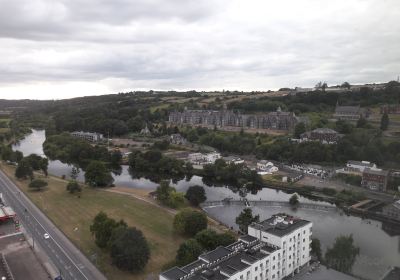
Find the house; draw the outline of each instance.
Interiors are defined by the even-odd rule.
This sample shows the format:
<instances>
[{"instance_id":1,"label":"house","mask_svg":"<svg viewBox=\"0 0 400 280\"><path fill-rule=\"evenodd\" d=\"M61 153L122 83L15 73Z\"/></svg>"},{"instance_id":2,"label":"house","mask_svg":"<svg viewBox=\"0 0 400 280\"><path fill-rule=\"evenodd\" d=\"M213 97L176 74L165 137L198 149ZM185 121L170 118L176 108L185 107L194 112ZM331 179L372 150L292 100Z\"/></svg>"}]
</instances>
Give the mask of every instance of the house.
<instances>
[{"instance_id":1,"label":"house","mask_svg":"<svg viewBox=\"0 0 400 280\"><path fill-rule=\"evenodd\" d=\"M343 135L340 134L334 130L329 128L318 128L311 131L306 132L300 135L301 142L306 141L318 141L322 143L328 144L332 144L337 142Z\"/></svg>"},{"instance_id":2,"label":"house","mask_svg":"<svg viewBox=\"0 0 400 280\"><path fill-rule=\"evenodd\" d=\"M257 170L258 174L262 175L271 174L278 171L279 170L278 167L274 166L275 165L271 162L264 160L260 160L262 161L257 162Z\"/></svg>"},{"instance_id":3,"label":"house","mask_svg":"<svg viewBox=\"0 0 400 280\"><path fill-rule=\"evenodd\" d=\"M103 135L99 133L95 133L79 131L74 131L76 132L71 132L71 135L78 138L86 140L92 142L97 142L102 140L103 139Z\"/></svg>"},{"instance_id":4,"label":"house","mask_svg":"<svg viewBox=\"0 0 400 280\"><path fill-rule=\"evenodd\" d=\"M378 169L367 168L369 167L365 168L362 174L362 179L361 184L362 186L371 190L382 191L386 191L387 182L388 178L388 174L389 172L384 170Z\"/></svg>"},{"instance_id":5,"label":"house","mask_svg":"<svg viewBox=\"0 0 400 280\"><path fill-rule=\"evenodd\" d=\"M383 214L387 217L391 218L392 219L399 220L400 222L400 200L395 201L395 202L385 206L382 209L382 214Z\"/></svg>"},{"instance_id":6,"label":"house","mask_svg":"<svg viewBox=\"0 0 400 280\"><path fill-rule=\"evenodd\" d=\"M229 156L225 157L222 158L224 159L226 163L231 164L229 163L238 164L244 164L244 160L239 157Z\"/></svg>"},{"instance_id":7,"label":"house","mask_svg":"<svg viewBox=\"0 0 400 280\"><path fill-rule=\"evenodd\" d=\"M181 134L173 134L171 135L170 136L170 142L171 144L180 145L184 145L188 142L187 141Z\"/></svg>"},{"instance_id":8,"label":"house","mask_svg":"<svg viewBox=\"0 0 400 280\"><path fill-rule=\"evenodd\" d=\"M339 120L356 121L358 121L361 117L362 116L362 112L360 106L339 106L338 102L335 109L334 118L335 118Z\"/></svg>"},{"instance_id":9,"label":"house","mask_svg":"<svg viewBox=\"0 0 400 280\"><path fill-rule=\"evenodd\" d=\"M362 174L365 168L375 169L376 170L381 170L379 169L378 169L375 163L372 163L368 161L348 161L345 168L344 169L346 172Z\"/></svg>"},{"instance_id":10,"label":"house","mask_svg":"<svg viewBox=\"0 0 400 280\"><path fill-rule=\"evenodd\" d=\"M382 105L380 108L380 113L383 114L385 113L390 114L400 114L400 104L390 104L392 105L385 104L387 105Z\"/></svg>"},{"instance_id":11,"label":"house","mask_svg":"<svg viewBox=\"0 0 400 280\"><path fill-rule=\"evenodd\" d=\"M300 268L307 266L311 259L310 253L311 249L312 223L308 221L297 218L284 214L277 214L266 220L258 223L251 224L248 228L249 234L241 237L235 242L225 247L221 246L211 251L202 254L194 262L182 267L175 267L163 272L159 276L159 280L255 280L269 279L280 280L299 272Z\"/></svg>"}]
</instances>

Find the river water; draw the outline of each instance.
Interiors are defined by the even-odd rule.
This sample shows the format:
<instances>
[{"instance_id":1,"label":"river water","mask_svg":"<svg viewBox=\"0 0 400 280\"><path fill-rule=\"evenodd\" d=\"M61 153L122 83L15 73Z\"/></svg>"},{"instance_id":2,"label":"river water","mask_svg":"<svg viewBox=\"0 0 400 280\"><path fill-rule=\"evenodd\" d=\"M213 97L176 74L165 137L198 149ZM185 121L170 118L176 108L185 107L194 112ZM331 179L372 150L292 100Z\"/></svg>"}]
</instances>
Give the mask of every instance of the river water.
<instances>
[{"instance_id":1,"label":"river water","mask_svg":"<svg viewBox=\"0 0 400 280\"><path fill-rule=\"evenodd\" d=\"M284 212L295 215L313 222L313 230L314 236L320 239L323 249L332 245L336 236L352 234L356 244L360 249L360 253L353 267L353 274L371 280L379 279L389 266L400 265L400 235L390 234L384 230L385 226L381 222L344 215L339 210L323 211L301 209L294 211L287 207L257 207L253 207L253 212L259 214L261 219L266 218L275 213ZM238 192L234 192L226 186L221 187L207 186L203 183L201 177L194 176L188 180L183 180L171 184L179 191L185 191L189 186L200 185L205 187L208 201L219 200L230 197L236 200L244 196ZM44 156L42 145L45 140L45 132L41 130L35 130L13 147L14 150L20 150L25 156L34 153ZM154 190L159 185L145 178L133 179L129 173L128 166L122 166L121 175L113 174L114 182L116 186ZM231 205L227 206L206 208L209 215L230 226L237 228L235 221L236 217L244 207ZM291 195L281 191L265 188L256 194L245 193L246 198L250 200L262 200L288 201ZM49 162L48 172L53 175L60 176L65 175L68 179L72 166L56 160ZM323 202L316 202L301 196L299 201L326 204ZM84 173L82 169L77 180L84 181Z\"/></svg>"}]
</instances>

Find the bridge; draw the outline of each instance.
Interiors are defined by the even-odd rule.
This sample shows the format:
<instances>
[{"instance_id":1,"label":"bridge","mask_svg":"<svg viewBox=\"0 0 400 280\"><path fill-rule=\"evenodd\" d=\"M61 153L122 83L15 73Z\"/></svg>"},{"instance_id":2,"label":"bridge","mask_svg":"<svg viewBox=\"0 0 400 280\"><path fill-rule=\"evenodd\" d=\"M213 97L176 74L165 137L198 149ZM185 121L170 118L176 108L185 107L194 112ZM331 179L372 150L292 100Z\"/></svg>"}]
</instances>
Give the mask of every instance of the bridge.
<instances>
[{"instance_id":1,"label":"bridge","mask_svg":"<svg viewBox=\"0 0 400 280\"><path fill-rule=\"evenodd\" d=\"M298 209L306 209L319 210L330 211L338 209L335 205L308 203L300 202L294 206L288 202L284 201L279 201L257 200L250 200L244 199L240 200L226 199L218 201L209 201L205 202L200 205L202 209L210 208L228 206L232 205L233 206L241 206L250 207L254 206L275 207L294 207Z\"/></svg>"}]
</instances>

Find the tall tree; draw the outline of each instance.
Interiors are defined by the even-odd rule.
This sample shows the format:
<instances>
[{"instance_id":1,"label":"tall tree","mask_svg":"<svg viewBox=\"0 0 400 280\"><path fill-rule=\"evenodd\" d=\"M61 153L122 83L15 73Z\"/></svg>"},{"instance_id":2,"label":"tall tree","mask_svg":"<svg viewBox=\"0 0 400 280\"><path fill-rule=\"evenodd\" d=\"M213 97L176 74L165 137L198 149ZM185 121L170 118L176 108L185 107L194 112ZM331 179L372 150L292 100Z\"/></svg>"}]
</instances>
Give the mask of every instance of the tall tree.
<instances>
[{"instance_id":1,"label":"tall tree","mask_svg":"<svg viewBox=\"0 0 400 280\"><path fill-rule=\"evenodd\" d=\"M113 179L111 175L109 169L108 171L105 165L105 164L99 161L91 161L87 167L86 169L85 178L85 182L94 187L105 187L111 185L113 181Z\"/></svg>"},{"instance_id":2,"label":"tall tree","mask_svg":"<svg viewBox=\"0 0 400 280\"><path fill-rule=\"evenodd\" d=\"M176 262L178 266L183 266L192 262L195 261L202 252L202 248L200 244L194 239L189 239L182 243L177 252L176 258Z\"/></svg>"},{"instance_id":3,"label":"tall tree","mask_svg":"<svg viewBox=\"0 0 400 280\"><path fill-rule=\"evenodd\" d=\"M175 230L179 233L188 236L193 236L200 231L207 228L207 217L203 212L196 211L189 209L183 209L175 215L173 225Z\"/></svg>"},{"instance_id":4,"label":"tall tree","mask_svg":"<svg viewBox=\"0 0 400 280\"><path fill-rule=\"evenodd\" d=\"M27 177L31 177L29 178L33 179L33 170L29 162L26 158L24 158L19 162L15 172L15 176L20 179L26 179Z\"/></svg>"},{"instance_id":5,"label":"tall tree","mask_svg":"<svg viewBox=\"0 0 400 280\"><path fill-rule=\"evenodd\" d=\"M322 256L320 240L318 238L314 238L312 239L311 248L311 253L315 256L316 256L319 261L322 261Z\"/></svg>"},{"instance_id":6,"label":"tall tree","mask_svg":"<svg viewBox=\"0 0 400 280\"><path fill-rule=\"evenodd\" d=\"M194 186L189 187L185 195L185 198L194 206L198 206L198 205L206 200L206 197L204 187L196 185Z\"/></svg>"},{"instance_id":7,"label":"tall tree","mask_svg":"<svg viewBox=\"0 0 400 280\"><path fill-rule=\"evenodd\" d=\"M119 269L134 272L138 272L143 270L147 263L150 258L150 248L146 239L143 235L141 231L135 228L131 228L117 227L114 232L111 240L110 249L110 254L112 261Z\"/></svg>"},{"instance_id":8,"label":"tall tree","mask_svg":"<svg viewBox=\"0 0 400 280\"><path fill-rule=\"evenodd\" d=\"M301 123L296 124L295 128L294 133L295 138L300 138L300 135L304 133L305 131L306 133L306 128L304 122L299 122Z\"/></svg>"},{"instance_id":9,"label":"tall tree","mask_svg":"<svg viewBox=\"0 0 400 280\"><path fill-rule=\"evenodd\" d=\"M335 242L332 248L328 248L325 255L325 259L326 265L344 273L350 273L353 265L360 251L359 247L358 247L353 244L354 242L352 235L347 236L340 236L335 239Z\"/></svg>"},{"instance_id":10,"label":"tall tree","mask_svg":"<svg viewBox=\"0 0 400 280\"><path fill-rule=\"evenodd\" d=\"M35 190L39 191L43 188L47 186L49 184L45 181L40 179L35 179L31 181L29 185L29 188L35 189Z\"/></svg>"},{"instance_id":11,"label":"tall tree","mask_svg":"<svg viewBox=\"0 0 400 280\"><path fill-rule=\"evenodd\" d=\"M240 231L247 233L248 231L248 227L251 223L260 221L259 220L259 215L257 215L253 216L252 209L248 208L246 208L238 215L240 216L236 217L236 223L239 227Z\"/></svg>"},{"instance_id":12,"label":"tall tree","mask_svg":"<svg viewBox=\"0 0 400 280\"><path fill-rule=\"evenodd\" d=\"M384 131L388 129L389 123L389 117L387 113L386 112L382 115L381 120L381 122L380 129Z\"/></svg>"}]
</instances>

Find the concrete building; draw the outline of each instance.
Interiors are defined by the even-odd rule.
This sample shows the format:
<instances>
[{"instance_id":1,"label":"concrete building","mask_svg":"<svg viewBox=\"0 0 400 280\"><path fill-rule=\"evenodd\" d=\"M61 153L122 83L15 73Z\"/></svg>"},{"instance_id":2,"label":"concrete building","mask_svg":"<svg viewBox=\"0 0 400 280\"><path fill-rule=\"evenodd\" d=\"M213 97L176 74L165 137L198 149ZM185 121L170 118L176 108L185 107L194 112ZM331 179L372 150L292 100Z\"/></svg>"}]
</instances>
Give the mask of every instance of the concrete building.
<instances>
[{"instance_id":1,"label":"concrete building","mask_svg":"<svg viewBox=\"0 0 400 280\"><path fill-rule=\"evenodd\" d=\"M81 131L76 131L71 133L72 136L86 140L92 142L97 142L102 140L103 139L103 135L98 133L85 132Z\"/></svg>"},{"instance_id":2,"label":"concrete building","mask_svg":"<svg viewBox=\"0 0 400 280\"><path fill-rule=\"evenodd\" d=\"M362 179L361 184L362 186L371 190L382 191L386 191L387 182L388 178L388 174L389 172L384 170L368 168L369 167L365 168L362 174Z\"/></svg>"},{"instance_id":3,"label":"concrete building","mask_svg":"<svg viewBox=\"0 0 400 280\"><path fill-rule=\"evenodd\" d=\"M244 164L244 160L239 157L231 156L226 156L228 157L223 157L224 161L229 164L233 163L234 164Z\"/></svg>"},{"instance_id":4,"label":"concrete building","mask_svg":"<svg viewBox=\"0 0 400 280\"><path fill-rule=\"evenodd\" d=\"M278 214L262 222L249 226L249 235L240 237L238 241L225 247L219 247L212 251L203 254L199 256L198 260L183 267L175 267L160 274L159 279L162 280L279 280L298 272L300 268L309 264L310 258L312 227L312 222L299 219L283 214Z\"/></svg>"},{"instance_id":5,"label":"concrete building","mask_svg":"<svg viewBox=\"0 0 400 280\"><path fill-rule=\"evenodd\" d=\"M361 174L364 172L365 168L367 168L375 170L381 170L379 169L378 169L375 163L372 163L368 161L348 161L345 168L344 167L344 171L351 173L356 173Z\"/></svg>"},{"instance_id":6,"label":"concrete building","mask_svg":"<svg viewBox=\"0 0 400 280\"><path fill-rule=\"evenodd\" d=\"M361 118L362 114L362 112L360 106L339 106L339 104L337 104L335 109L334 118L339 119L337 120L357 121Z\"/></svg>"},{"instance_id":7,"label":"concrete building","mask_svg":"<svg viewBox=\"0 0 400 280\"><path fill-rule=\"evenodd\" d=\"M380 113L383 114L385 113L390 114L400 114L400 104L385 104L387 105L382 105L380 108Z\"/></svg>"},{"instance_id":8,"label":"concrete building","mask_svg":"<svg viewBox=\"0 0 400 280\"><path fill-rule=\"evenodd\" d=\"M306 141L318 141L325 144L333 144L337 142L343 135L340 134L334 130L329 128L318 128L311 131L306 132L300 135L301 142Z\"/></svg>"},{"instance_id":9,"label":"concrete building","mask_svg":"<svg viewBox=\"0 0 400 280\"><path fill-rule=\"evenodd\" d=\"M187 141L181 134L173 134L171 135L170 136L170 143L173 144L180 145L184 145L188 142Z\"/></svg>"},{"instance_id":10,"label":"concrete building","mask_svg":"<svg viewBox=\"0 0 400 280\"><path fill-rule=\"evenodd\" d=\"M386 216L393 219L398 220L400 221L400 200L398 200L393 203L385 206L382 209L382 213Z\"/></svg>"},{"instance_id":11,"label":"concrete building","mask_svg":"<svg viewBox=\"0 0 400 280\"><path fill-rule=\"evenodd\" d=\"M265 114L243 114L225 109L220 111L206 110L188 110L186 109L182 112L175 111L170 113L169 118L169 122L175 124L182 124L206 126L229 127L237 127L253 129L264 129L287 130L293 129L295 125L299 122L299 118L292 112L283 112L279 107L276 112L272 112Z\"/></svg>"},{"instance_id":12,"label":"concrete building","mask_svg":"<svg viewBox=\"0 0 400 280\"><path fill-rule=\"evenodd\" d=\"M217 159L221 158L221 156L219 153L215 152L211 152L206 154L200 153L192 153L188 155L188 159L192 164L199 165L210 164L214 163Z\"/></svg>"}]
</instances>

